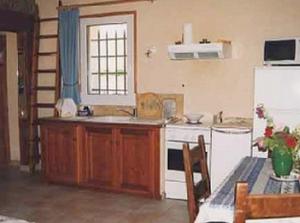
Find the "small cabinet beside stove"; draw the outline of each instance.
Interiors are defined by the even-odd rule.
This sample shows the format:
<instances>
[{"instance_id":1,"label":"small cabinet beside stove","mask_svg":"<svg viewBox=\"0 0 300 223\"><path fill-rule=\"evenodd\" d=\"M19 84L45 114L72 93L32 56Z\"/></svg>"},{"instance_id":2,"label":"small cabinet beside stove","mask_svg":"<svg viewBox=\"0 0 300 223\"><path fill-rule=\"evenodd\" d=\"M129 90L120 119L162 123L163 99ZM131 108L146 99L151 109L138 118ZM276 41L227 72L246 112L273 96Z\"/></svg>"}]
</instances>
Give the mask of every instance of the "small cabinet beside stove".
<instances>
[{"instance_id":1,"label":"small cabinet beside stove","mask_svg":"<svg viewBox=\"0 0 300 223\"><path fill-rule=\"evenodd\" d=\"M211 182L211 190L213 191L222 183L225 178L238 164L244 156L250 156L251 154L252 128L220 128L212 127L212 141L211 145L212 149L211 162L212 163L211 168L210 174Z\"/></svg>"}]
</instances>

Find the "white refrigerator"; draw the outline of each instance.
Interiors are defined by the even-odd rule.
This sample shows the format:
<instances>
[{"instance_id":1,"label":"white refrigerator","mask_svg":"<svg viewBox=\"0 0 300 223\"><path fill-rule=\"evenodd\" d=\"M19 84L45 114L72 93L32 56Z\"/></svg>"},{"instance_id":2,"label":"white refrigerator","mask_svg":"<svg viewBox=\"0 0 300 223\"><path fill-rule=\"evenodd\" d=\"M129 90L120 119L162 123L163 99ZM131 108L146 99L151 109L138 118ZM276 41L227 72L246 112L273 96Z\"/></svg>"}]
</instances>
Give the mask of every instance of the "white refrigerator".
<instances>
[{"instance_id":1,"label":"white refrigerator","mask_svg":"<svg viewBox=\"0 0 300 223\"><path fill-rule=\"evenodd\" d=\"M291 66L277 67L259 67L255 68L254 98L254 106L253 113L254 122L253 137L254 141L258 137L263 136L266 123L266 121L258 118L255 112L257 105L262 103L268 112L269 115L273 117L274 122L276 126L288 125L292 129L300 124L300 67ZM266 157L267 153L259 152L255 146L253 149L253 156Z\"/></svg>"}]
</instances>

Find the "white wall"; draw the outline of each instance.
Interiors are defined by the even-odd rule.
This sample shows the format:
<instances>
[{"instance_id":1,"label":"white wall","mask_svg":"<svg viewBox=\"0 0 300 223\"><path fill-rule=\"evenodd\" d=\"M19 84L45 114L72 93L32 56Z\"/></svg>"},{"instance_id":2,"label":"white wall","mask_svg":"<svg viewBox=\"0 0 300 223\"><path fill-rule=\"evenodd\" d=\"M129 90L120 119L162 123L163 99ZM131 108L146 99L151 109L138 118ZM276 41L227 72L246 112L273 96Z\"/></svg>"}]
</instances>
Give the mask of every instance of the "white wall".
<instances>
[{"instance_id":1,"label":"white wall","mask_svg":"<svg viewBox=\"0 0 300 223\"><path fill-rule=\"evenodd\" d=\"M254 73L254 67L262 65L263 59L263 44L265 39L292 36L300 36L300 1L293 0L175 0L157 0L152 3L143 1L138 3L132 3L115 5L80 8L80 15L96 14L108 12L129 11L133 10L137 11L137 88L139 93L150 91L160 93L184 93L184 108L186 113L193 113L204 111L215 113L222 109L225 116L241 116L252 117ZM193 23L194 38L195 42L205 38L215 42L218 38L232 40L233 58L225 60L209 60L171 61L167 54L167 46L182 38L182 25L187 22ZM37 0L40 8L41 17L57 16L57 1ZM63 0L63 5L92 2L104 0ZM147 47L157 46L157 53L150 58L145 57ZM51 25L46 25L41 28L45 32L51 29ZM52 30L57 31L54 26Z\"/></svg>"}]
</instances>

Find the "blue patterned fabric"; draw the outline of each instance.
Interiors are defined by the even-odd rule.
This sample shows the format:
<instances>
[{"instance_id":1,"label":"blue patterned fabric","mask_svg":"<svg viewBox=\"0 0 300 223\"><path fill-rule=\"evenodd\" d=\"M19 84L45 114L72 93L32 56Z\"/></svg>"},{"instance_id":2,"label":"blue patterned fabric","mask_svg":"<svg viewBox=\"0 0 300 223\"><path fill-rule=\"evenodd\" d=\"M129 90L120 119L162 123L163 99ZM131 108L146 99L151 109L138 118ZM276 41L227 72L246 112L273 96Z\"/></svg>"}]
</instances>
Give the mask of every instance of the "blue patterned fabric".
<instances>
[{"instance_id":1,"label":"blue patterned fabric","mask_svg":"<svg viewBox=\"0 0 300 223\"><path fill-rule=\"evenodd\" d=\"M59 15L59 33L60 49L61 61L62 81L61 98L72 98L77 105L81 102L80 97L78 83L78 48L79 26L79 9L71 9L69 10L60 10Z\"/></svg>"},{"instance_id":2,"label":"blue patterned fabric","mask_svg":"<svg viewBox=\"0 0 300 223\"><path fill-rule=\"evenodd\" d=\"M257 158L245 157L241 162L240 164L227 181L219 191L216 197L212 200L211 205L215 205L234 206L234 201L235 185L237 181L246 181L249 183L248 184L250 192L263 166L266 159L264 158Z\"/></svg>"},{"instance_id":3,"label":"blue patterned fabric","mask_svg":"<svg viewBox=\"0 0 300 223\"><path fill-rule=\"evenodd\" d=\"M250 194L269 194L292 193L299 193L299 184L298 180L290 181L286 181L275 179L273 177L272 161L269 159L254 157L244 157L233 171L227 176L223 182L200 207L199 213L194 223L213 222L225 222L232 223L234 218L234 209L235 187L237 181L247 181ZM300 222L299 218L292 219L287 222L296 223ZM263 219L260 223L265 223L265 220ZM279 221L283 223L288 221ZM276 220L275 222L280 222Z\"/></svg>"},{"instance_id":4,"label":"blue patterned fabric","mask_svg":"<svg viewBox=\"0 0 300 223\"><path fill-rule=\"evenodd\" d=\"M294 192L295 193L299 193L299 181L288 181L286 182L282 181L278 181L274 179L270 178L269 179L264 190L264 194L274 194L285 193L281 191L284 190L290 190Z\"/></svg>"},{"instance_id":5,"label":"blue patterned fabric","mask_svg":"<svg viewBox=\"0 0 300 223\"><path fill-rule=\"evenodd\" d=\"M237 181L247 181L248 185L249 193L251 193L253 187L257 182L258 177L260 176L261 172L264 172L263 168L265 164L266 160L265 158L251 157L245 157L240 163L223 185L217 192L216 196L212 199L209 205L214 207L219 206L225 207L229 209L233 209L234 207L235 186ZM279 181L272 178L269 175L265 182L262 182L262 189L261 193L267 194L271 194L288 193L287 191L291 191L295 193L299 192L299 181Z\"/></svg>"}]
</instances>

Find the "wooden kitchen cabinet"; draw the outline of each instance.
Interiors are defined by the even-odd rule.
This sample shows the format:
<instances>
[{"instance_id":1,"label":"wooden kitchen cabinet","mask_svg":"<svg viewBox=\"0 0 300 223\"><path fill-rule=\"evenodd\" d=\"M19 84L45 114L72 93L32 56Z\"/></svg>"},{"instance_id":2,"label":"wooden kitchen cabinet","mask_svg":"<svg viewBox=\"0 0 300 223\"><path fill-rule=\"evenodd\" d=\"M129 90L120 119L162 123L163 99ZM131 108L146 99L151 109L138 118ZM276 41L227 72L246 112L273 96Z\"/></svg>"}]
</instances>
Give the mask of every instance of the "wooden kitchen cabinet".
<instances>
[{"instance_id":1,"label":"wooden kitchen cabinet","mask_svg":"<svg viewBox=\"0 0 300 223\"><path fill-rule=\"evenodd\" d=\"M41 133L42 155L42 168L43 174L46 180L50 182L64 183L69 184L77 184L79 180L79 166L78 159L80 143L78 143L78 138L80 134L79 127L75 125L71 124L61 123L53 123L49 124L41 124Z\"/></svg>"},{"instance_id":2,"label":"wooden kitchen cabinet","mask_svg":"<svg viewBox=\"0 0 300 223\"><path fill-rule=\"evenodd\" d=\"M90 125L85 125L84 130L85 139L84 146L84 153L87 155L84 164L86 173L81 185L119 192L127 192L156 198L160 198L160 184L159 180L160 174L159 162L160 158L159 135L159 128L147 127L142 127L127 125L110 125L92 124Z\"/></svg>"},{"instance_id":3,"label":"wooden kitchen cabinet","mask_svg":"<svg viewBox=\"0 0 300 223\"><path fill-rule=\"evenodd\" d=\"M124 192L159 199L161 198L160 175L160 125L120 124L107 124L90 122L62 121L54 118L48 119L40 120L41 130L42 158L42 170L45 180L50 182L76 185L84 187L91 187L107 191L120 192Z\"/></svg>"},{"instance_id":4,"label":"wooden kitchen cabinet","mask_svg":"<svg viewBox=\"0 0 300 223\"><path fill-rule=\"evenodd\" d=\"M132 191L143 194L148 195L159 197L159 191L157 190L159 186L159 169L157 169L159 166L159 133L156 129L142 128L134 128L123 128L119 130L119 145L117 149L117 152L119 156L120 172L120 186L123 190Z\"/></svg>"},{"instance_id":5,"label":"wooden kitchen cabinet","mask_svg":"<svg viewBox=\"0 0 300 223\"><path fill-rule=\"evenodd\" d=\"M115 167L116 161L114 141L113 132L113 128L107 127L85 127L85 146L86 160L85 164L86 168L86 177L85 184L92 186L107 187L109 188L114 186L114 180L116 173Z\"/></svg>"},{"instance_id":6,"label":"wooden kitchen cabinet","mask_svg":"<svg viewBox=\"0 0 300 223\"><path fill-rule=\"evenodd\" d=\"M160 183L160 125L109 124L68 121L61 121L54 118L48 119L40 120L41 130L42 156L42 171L45 179L50 182L76 185L84 187L90 187L110 191L131 193L159 199L161 198Z\"/></svg>"}]
</instances>

